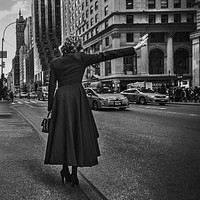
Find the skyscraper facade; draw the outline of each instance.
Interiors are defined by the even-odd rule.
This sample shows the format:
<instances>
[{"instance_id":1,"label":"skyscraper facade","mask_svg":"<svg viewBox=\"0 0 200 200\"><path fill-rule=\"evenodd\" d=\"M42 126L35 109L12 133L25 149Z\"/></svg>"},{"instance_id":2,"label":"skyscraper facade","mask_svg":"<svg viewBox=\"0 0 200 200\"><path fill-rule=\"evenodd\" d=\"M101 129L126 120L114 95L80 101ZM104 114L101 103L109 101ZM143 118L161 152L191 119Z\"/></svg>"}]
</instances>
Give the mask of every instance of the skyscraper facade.
<instances>
[{"instance_id":1,"label":"skyscraper facade","mask_svg":"<svg viewBox=\"0 0 200 200\"><path fill-rule=\"evenodd\" d=\"M127 83L140 81L151 82L154 89L159 88L163 83L167 86L174 85L178 85L183 80L188 81L191 86L192 80L192 49L190 37L190 33L196 29L196 10L193 6L191 0L140 0L142 1L126 0L122 1L118 0L113 1L109 0L61 0L62 12L62 37L63 39L70 34L81 36L84 42L84 50L90 53L94 53L118 48L122 48L135 45L138 41L140 37L147 33L149 34L148 45L138 52L136 56L131 56L117 59L98 64L94 66L89 66L86 72L85 80L91 80L92 77L97 77L103 83L110 86L114 85L114 87L119 86L121 90L126 88Z\"/></svg>"},{"instance_id":2,"label":"skyscraper facade","mask_svg":"<svg viewBox=\"0 0 200 200\"><path fill-rule=\"evenodd\" d=\"M14 77L13 75L14 81L14 86L15 90L19 90L20 88L20 70L19 53L20 49L24 44L24 32L26 24L26 20L24 18L21 13L21 11L19 11L19 16L17 20L16 18L16 51L15 56L13 60L13 71Z\"/></svg>"},{"instance_id":3,"label":"skyscraper facade","mask_svg":"<svg viewBox=\"0 0 200 200\"><path fill-rule=\"evenodd\" d=\"M61 33L60 6L60 1L58 0L33 0L32 3L32 7L33 29L34 52L34 81L36 85L36 89L39 86L44 85L48 85L49 77L49 62L58 55L57 47L60 45L61 41Z\"/></svg>"}]
</instances>

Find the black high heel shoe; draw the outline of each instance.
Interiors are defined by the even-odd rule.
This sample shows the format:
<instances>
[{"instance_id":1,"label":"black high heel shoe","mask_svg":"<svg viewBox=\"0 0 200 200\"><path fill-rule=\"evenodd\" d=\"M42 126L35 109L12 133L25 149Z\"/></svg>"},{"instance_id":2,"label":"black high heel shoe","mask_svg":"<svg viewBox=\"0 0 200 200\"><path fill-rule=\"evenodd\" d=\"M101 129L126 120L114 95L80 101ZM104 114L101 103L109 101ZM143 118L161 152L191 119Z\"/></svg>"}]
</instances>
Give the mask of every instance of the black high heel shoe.
<instances>
[{"instance_id":1,"label":"black high heel shoe","mask_svg":"<svg viewBox=\"0 0 200 200\"><path fill-rule=\"evenodd\" d=\"M70 182L71 181L70 174L70 173L63 170L60 171L60 172L62 183L65 184L65 182Z\"/></svg>"},{"instance_id":2,"label":"black high heel shoe","mask_svg":"<svg viewBox=\"0 0 200 200\"><path fill-rule=\"evenodd\" d=\"M79 181L77 175L75 174L71 174L70 176L71 182L71 186L74 187L74 185L79 185Z\"/></svg>"}]
</instances>

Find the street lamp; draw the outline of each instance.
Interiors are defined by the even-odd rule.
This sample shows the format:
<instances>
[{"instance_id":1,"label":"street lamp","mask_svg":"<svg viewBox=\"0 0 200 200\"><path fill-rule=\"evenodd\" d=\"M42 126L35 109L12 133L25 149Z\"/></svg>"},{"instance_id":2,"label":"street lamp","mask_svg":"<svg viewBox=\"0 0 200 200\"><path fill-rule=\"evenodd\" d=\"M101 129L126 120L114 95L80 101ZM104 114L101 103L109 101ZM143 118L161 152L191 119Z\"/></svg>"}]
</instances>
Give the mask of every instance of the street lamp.
<instances>
[{"instance_id":1,"label":"street lamp","mask_svg":"<svg viewBox=\"0 0 200 200\"><path fill-rule=\"evenodd\" d=\"M0 87L0 95L2 99L6 97L3 96L5 96L4 85L4 79L3 68L5 67L5 63L3 59L4 57L3 46L5 34L6 29L11 25L17 22L13 22L9 24L5 27L5 28L3 32L2 42L1 61L1 72Z\"/></svg>"},{"instance_id":2,"label":"street lamp","mask_svg":"<svg viewBox=\"0 0 200 200\"><path fill-rule=\"evenodd\" d=\"M6 29L11 25L16 23L17 22L13 22L9 24L5 27L5 28L3 32L2 42L2 46L1 59L1 77L4 78L3 69L4 68L3 63L4 63L3 60L3 48L5 33Z\"/></svg>"}]
</instances>

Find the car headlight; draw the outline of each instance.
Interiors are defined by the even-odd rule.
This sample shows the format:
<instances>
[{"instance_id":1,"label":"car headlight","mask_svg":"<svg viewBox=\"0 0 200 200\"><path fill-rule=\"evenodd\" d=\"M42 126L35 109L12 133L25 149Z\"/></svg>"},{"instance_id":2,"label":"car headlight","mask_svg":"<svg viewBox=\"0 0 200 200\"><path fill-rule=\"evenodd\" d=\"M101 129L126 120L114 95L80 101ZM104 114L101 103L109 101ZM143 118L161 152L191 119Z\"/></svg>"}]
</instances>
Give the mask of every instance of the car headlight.
<instances>
[{"instance_id":1,"label":"car headlight","mask_svg":"<svg viewBox=\"0 0 200 200\"><path fill-rule=\"evenodd\" d=\"M154 99L154 96L150 95L148 95L149 98Z\"/></svg>"}]
</instances>

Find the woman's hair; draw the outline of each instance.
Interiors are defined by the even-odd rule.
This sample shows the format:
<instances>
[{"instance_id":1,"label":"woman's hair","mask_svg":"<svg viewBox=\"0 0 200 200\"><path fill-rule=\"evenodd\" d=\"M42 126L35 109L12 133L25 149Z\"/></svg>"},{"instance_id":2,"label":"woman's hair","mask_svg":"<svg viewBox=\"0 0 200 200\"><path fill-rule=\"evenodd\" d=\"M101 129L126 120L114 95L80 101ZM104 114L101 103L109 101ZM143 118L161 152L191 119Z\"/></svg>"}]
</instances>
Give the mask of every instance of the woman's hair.
<instances>
[{"instance_id":1,"label":"woman's hair","mask_svg":"<svg viewBox=\"0 0 200 200\"><path fill-rule=\"evenodd\" d=\"M70 36L66 37L66 38L63 44L59 46L59 50L63 55L69 53L76 53L81 51L81 49L83 49L82 45L82 41L80 37L76 36Z\"/></svg>"}]
</instances>

